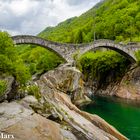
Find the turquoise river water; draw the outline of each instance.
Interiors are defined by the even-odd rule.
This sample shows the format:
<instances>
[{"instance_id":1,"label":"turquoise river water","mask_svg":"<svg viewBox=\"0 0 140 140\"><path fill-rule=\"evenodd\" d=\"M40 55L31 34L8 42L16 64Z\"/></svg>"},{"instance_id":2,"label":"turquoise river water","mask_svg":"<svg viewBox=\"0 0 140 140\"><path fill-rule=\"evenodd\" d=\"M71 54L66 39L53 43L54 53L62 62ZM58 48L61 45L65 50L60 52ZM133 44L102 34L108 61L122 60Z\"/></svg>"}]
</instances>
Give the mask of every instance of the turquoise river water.
<instances>
[{"instance_id":1,"label":"turquoise river water","mask_svg":"<svg viewBox=\"0 0 140 140\"><path fill-rule=\"evenodd\" d=\"M116 128L123 134L131 140L140 140L140 102L138 103L135 101L131 101L120 99L113 97L94 97L94 101L92 104L84 106L82 109L83 110L90 113L99 115L101 117Z\"/></svg>"}]
</instances>

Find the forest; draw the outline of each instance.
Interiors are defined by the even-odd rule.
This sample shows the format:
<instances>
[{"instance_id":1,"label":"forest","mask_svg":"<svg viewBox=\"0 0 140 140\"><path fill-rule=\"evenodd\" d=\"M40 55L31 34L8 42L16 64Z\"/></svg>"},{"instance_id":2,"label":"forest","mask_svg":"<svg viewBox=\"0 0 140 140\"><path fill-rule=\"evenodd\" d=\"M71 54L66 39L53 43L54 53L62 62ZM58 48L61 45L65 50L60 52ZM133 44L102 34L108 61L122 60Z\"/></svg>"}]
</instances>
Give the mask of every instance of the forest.
<instances>
[{"instance_id":1,"label":"forest","mask_svg":"<svg viewBox=\"0 0 140 140\"><path fill-rule=\"evenodd\" d=\"M74 43L92 42L94 39L94 32L96 33L95 35L95 39L108 39L115 40L118 42L126 42L126 43L130 41L140 41L140 13L139 0L104 0L85 13L78 17L74 17L67 20L59 24L55 27L48 27L43 31L39 34L39 36L47 39L59 42Z\"/></svg>"}]
</instances>

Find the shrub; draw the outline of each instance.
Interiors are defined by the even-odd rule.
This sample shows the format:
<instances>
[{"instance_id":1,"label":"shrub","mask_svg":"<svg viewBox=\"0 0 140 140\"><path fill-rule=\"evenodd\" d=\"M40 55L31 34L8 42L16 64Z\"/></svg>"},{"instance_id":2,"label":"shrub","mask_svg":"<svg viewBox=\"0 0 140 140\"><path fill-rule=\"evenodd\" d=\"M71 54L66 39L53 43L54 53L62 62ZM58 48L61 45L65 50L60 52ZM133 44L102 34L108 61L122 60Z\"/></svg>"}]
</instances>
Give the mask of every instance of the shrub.
<instances>
[{"instance_id":1,"label":"shrub","mask_svg":"<svg viewBox=\"0 0 140 140\"><path fill-rule=\"evenodd\" d=\"M29 68L31 74L40 73L46 72L56 67L63 62L62 58L61 58L54 53L48 50L41 47L35 46L34 47L34 48L30 46L31 47L26 48L26 50L21 53L20 51L20 56L21 58L24 62Z\"/></svg>"},{"instance_id":2,"label":"shrub","mask_svg":"<svg viewBox=\"0 0 140 140\"><path fill-rule=\"evenodd\" d=\"M137 60L137 64L140 65L140 50L138 50L135 54Z\"/></svg>"},{"instance_id":3,"label":"shrub","mask_svg":"<svg viewBox=\"0 0 140 140\"><path fill-rule=\"evenodd\" d=\"M38 86L36 85L33 85L29 86L27 90L28 90L28 94L31 95L35 96L37 98L35 99L40 99L41 97L40 90Z\"/></svg>"},{"instance_id":4,"label":"shrub","mask_svg":"<svg viewBox=\"0 0 140 140\"><path fill-rule=\"evenodd\" d=\"M6 90L7 88L7 82L4 80L0 80L0 96L2 96Z\"/></svg>"},{"instance_id":5,"label":"shrub","mask_svg":"<svg viewBox=\"0 0 140 140\"><path fill-rule=\"evenodd\" d=\"M28 66L27 68L23 63L16 63L15 68L14 66L14 70L12 74L13 75L17 78L16 79L20 84L21 85L25 85L26 83L31 77L29 70Z\"/></svg>"},{"instance_id":6,"label":"shrub","mask_svg":"<svg viewBox=\"0 0 140 140\"><path fill-rule=\"evenodd\" d=\"M80 59L79 60L82 68L82 72L84 73L86 80L89 77L93 79L93 78L99 80L104 80L107 75L111 72L114 71L112 72L116 73L116 76L121 76L125 71L127 67L126 66L130 64L129 60L126 59L126 58L119 54L113 51L106 51L104 52L100 52L92 53L94 52L89 52L80 57Z\"/></svg>"}]
</instances>

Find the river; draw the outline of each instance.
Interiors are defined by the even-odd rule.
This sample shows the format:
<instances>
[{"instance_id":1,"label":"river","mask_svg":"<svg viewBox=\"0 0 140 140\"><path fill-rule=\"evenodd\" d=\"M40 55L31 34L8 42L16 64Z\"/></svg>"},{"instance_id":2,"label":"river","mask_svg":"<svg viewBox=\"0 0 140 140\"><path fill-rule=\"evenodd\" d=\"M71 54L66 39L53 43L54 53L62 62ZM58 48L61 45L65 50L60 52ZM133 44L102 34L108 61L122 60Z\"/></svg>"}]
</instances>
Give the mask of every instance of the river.
<instances>
[{"instance_id":1,"label":"river","mask_svg":"<svg viewBox=\"0 0 140 140\"><path fill-rule=\"evenodd\" d=\"M140 140L140 102L138 103L135 101L125 100L113 97L94 97L94 101L92 104L84 106L82 109L87 112L98 115L104 119L109 123L119 130L119 131L131 140Z\"/></svg>"}]
</instances>

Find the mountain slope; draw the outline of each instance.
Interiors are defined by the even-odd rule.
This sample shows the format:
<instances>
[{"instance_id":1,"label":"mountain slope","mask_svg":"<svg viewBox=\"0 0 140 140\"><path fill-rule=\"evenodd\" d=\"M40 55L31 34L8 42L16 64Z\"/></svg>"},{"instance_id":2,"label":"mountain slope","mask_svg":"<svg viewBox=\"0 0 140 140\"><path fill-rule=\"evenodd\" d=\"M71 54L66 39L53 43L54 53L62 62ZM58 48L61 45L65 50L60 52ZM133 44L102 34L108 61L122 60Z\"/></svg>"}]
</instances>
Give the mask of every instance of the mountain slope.
<instances>
[{"instance_id":1,"label":"mountain slope","mask_svg":"<svg viewBox=\"0 0 140 140\"><path fill-rule=\"evenodd\" d=\"M40 36L47 39L60 42L75 43L91 42L94 38L94 30L96 33L96 39L106 38L109 39L120 41L140 41L140 5L139 7L140 0L104 0L85 13L78 17L75 17L67 20L59 24L55 27L48 27L38 35Z\"/></svg>"}]
</instances>

